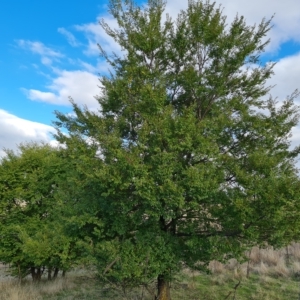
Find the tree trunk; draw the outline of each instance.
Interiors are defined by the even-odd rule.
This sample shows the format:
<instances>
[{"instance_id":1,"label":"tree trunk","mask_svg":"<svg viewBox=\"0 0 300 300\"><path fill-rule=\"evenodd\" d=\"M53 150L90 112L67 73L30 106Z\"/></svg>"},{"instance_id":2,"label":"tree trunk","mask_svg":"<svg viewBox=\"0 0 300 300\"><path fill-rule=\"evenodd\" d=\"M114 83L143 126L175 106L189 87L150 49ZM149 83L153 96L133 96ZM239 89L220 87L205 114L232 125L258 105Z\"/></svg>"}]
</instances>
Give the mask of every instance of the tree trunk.
<instances>
[{"instance_id":1,"label":"tree trunk","mask_svg":"<svg viewBox=\"0 0 300 300\"><path fill-rule=\"evenodd\" d=\"M36 279L38 282L41 280L42 272L41 268L37 268Z\"/></svg>"},{"instance_id":2,"label":"tree trunk","mask_svg":"<svg viewBox=\"0 0 300 300\"><path fill-rule=\"evenodd\" d=\"M52 269L50 266L48 269L48 280L52 280Z\"/></svg>"},{"instance_id":3,"label":"tree trunk","mask_svg":"<svg viewBox=\"0 0 300 300\"><path fill-rule=\"evenodd\" d=\"M157 290L158 294L156 298L156 300L171 300L170 289L170 284L169 280L166 280L167 277L163 274L159 274L157 280ZM163 216L160 216L159 223L160 223L160 227L163 232L167 232L171 234L174 234L175 232L175 224L173 220L173 218L171 224L170 223L168 227Z\"/></svg>"},{"instance_id":4,"label":"tree trunk","mask_svg":"<svg viewBox=\"0 0 300 300\"><path fill-rule=\"evenodd\" d=\"M41 279L42 273L41 268L39 268L31 267L31 272L32 280L35 282L39 282Z\"/></svg>"},{"instance_id":5,"label":"tree trunk","mask_svg":"<svg viewBox=\"0 0 300 300\"><path fill-rule=\"evenodd\" d=\"M170 284L165 278L163 275L159 275L158 277L157 284L158 291L158 295L156 299L159 300L171 300L170 291Z\"/></svg>"},{"instance_id":6,"label":"tree trunk","mask_svg":"<svg viewBox=\"0 0 300 300\"><path fill-rule=\"evenodd\" d=\"M18 262L18 278L20 282L22 280L22 276L20 264ZM9 266L10 268L10 265Z\"/></svg>"},{"instance_id":7,"label":"tree trunk","mask_svg":"<svg viewBox=\"0 0 300 300\"><path fill-rule=\"evenodd\" d=\"M55 268L53 276L53 279L56 279L58 275L59 269L57 268Z\"/></svg>"},{"instance_id":8,"label":"tree trunk","mask_svg":"<svg viewBox=\"0 0 300 300\"><path fill-rule=\"evenodd\" d=\"M33 282L34 281L36 281L36 276L35 267L31 267L30 271L31 270L30 272L32 277Z\"/></svg>"}]
</instances>

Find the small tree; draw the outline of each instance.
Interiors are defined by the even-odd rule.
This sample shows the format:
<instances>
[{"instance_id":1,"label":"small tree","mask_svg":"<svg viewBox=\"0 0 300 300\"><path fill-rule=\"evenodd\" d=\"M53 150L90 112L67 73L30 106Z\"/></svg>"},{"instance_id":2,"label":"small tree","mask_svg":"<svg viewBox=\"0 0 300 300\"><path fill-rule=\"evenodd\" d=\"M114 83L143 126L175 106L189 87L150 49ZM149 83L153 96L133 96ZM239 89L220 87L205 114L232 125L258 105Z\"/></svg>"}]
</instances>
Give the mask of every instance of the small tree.
<instances>
[{"instance_id":1,"label":"small tree","mask_svg":"<svg viewBox=\"0 0 300 300\"><path fill-rule=\"evenodd\" d=\"M6 151L7 156L1 160L0 171L0 261L11 264L13 273L21 277L31 274L34 281L40 280L44 269L48 269L49 280L51 277L51 272L60 269L67 270L74 259L70 253L74 241L65 234L65 224L62 219L61 213L63 204L56 196L59 183L64 173L64 165L58 150L46 145L28 144L19 146L19 153L11 151Z\"/></svg>"},{"instance_id":2,"label":"small tree","mask_svg":"<svg viewBox=\"0 0 300 300\"><path fill-rule=\"evenodd\" d=\"M101 107L98 114L84 109L73 103L75 117L57 113L58 140L66 145L71 157L77 160L77 175L85 178L77 188L81 212L88 211L100 221L96 226L88 225L102 273L110 281L120 281L124 285L145 284L155 277L158 285L157 299L170 299L169 284L175 271L185 266L202 269L210 260L239 255L248 247L264 242L277 245L291 241L299 231L299 179L296 172L294 158L299 154L299 148L290 151L291 130L298 122L298 109L293 103L296 92L279 106L272 97L266 98L271 88L264 85L272 73L273 64L260 65L260 56L267 43L264 39L270 28L270 21L263 21L256 26L247 26L243 17L238 17L227 27L222 10L207 2L189 1L187 10L180 13L174 22L168 16L162 21L165 4L161 1L149 0L145 9L135 6L131 1L111 0L110 13L116 18L119 28L113 30L102 20L101 25L124 51L124 56L108 55L100 46L101 53L112 67L111 75L101 77L101 95L97 98ZM59 130L64 127L68 129L70 135L64 135Z\"/></svg>"}]
</instances>

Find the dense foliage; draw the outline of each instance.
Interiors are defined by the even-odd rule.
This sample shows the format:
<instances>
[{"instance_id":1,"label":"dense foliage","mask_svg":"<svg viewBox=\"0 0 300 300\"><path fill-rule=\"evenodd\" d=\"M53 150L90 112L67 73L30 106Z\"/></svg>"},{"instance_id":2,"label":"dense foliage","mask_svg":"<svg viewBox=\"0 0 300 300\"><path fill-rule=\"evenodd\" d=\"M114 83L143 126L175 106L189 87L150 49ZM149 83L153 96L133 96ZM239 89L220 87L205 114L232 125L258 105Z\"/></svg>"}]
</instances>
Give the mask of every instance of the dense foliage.
<instances>
[{"instance_id":1,"label":"dense foliage","mask_svg":"<svg viewBox=\"0 0 300 300\"><path fill-rule=\"evenodd\" d=\"M64 163L57 150L45 145L28 144L19 146L19 152L7 151L6 157L2 159L0 169L0 261L11 265L13 273L20 277L30 274L34 280L40 280L43 272L47 271L49 279L56 277L59 270L67 271L76 259L74 251L74 240L66 235L62 211L64 207L60 199L56 197L58 185L64 174Z\"/></svg>"}]
</instances>

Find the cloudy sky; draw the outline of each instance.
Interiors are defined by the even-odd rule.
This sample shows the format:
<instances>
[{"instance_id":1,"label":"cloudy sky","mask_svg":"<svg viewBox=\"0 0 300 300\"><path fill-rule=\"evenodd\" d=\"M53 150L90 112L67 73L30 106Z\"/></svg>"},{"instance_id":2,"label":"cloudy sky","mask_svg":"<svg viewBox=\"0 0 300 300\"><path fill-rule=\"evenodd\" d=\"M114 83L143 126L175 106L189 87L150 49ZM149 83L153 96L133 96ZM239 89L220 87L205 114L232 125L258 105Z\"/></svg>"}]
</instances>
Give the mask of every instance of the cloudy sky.
<instances>
[{"instance_id":1,"label":"cloudy sky","mask_svg":"<svg viewBox=\"0 0 300 300\"><path fill-rule=\"evenodd\" d=\"M57 110L67 113L71 111L68 98L70 95L78 104L85 104L92 109L98 108L94 96L98 94L98 74L107 71L107 65L100 59L97 43L101 44L105 50L117 50L114 42L105 35L98 23L100 18L105 18L113 28L116 22L107 14L107 0L71 1L54 0L50 1L32 0L3 0L0 7L0 154L3 155L3 148L15 149L17 144L26 141L52 141L51 132L53 132L52 122L55 118L53 111ZM270 80L269 84L276 85L271 94L282 100L300 86L300 4L299 0L276 1L272 0L217 0L217 5L222 4L228 23L238 14L244 15L249 25L259 23L264 16L268 19L275 14L273 21L273 28L269 35L271 42L262 58L265 61L271 60L277 62L274 70L276 75ZM187 6L187 0L169 0L166 11L171 15L175 17L179 11ZM300 127L294 129L293 145L300 143Z\"/></svg>"}]
</instances>

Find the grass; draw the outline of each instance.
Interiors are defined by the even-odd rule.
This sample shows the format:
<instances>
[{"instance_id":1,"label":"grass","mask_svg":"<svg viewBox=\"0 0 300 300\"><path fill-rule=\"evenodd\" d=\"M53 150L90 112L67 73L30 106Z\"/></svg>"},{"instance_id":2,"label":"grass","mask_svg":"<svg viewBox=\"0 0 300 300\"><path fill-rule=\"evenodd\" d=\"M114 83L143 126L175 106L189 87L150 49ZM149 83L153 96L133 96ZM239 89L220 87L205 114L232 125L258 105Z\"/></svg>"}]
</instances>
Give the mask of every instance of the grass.
<instances>
[{"instance_id":1,"label":"grass","mask_svg":"<svg viewBox=\"0 0 300 300\"><path fill-rule=\"evenodd\" d=\"M299 281L285 277L274 278L266 275L262 276L257 274L253 274L248 278L239 279L234 277L231 272L215 275L193 274L186 274L189 272L183 272L179 277L180 281L176 282L172 284L172 299L177 300L187 299L191 300L195 299L216 300L224 299L253 300L268 300L285 299L294 300L299 299ZM43 282L39 284L33 284L27 281L20 284L14 281L0 284L0 300L36 300L40 299L59 300L63 300L80 299L84 300L103 299L114 299L118 300L125 299L130 299L134 300L143 299L153 299L150 295L146 293L144 298L141 297L142 293L142 289L137 289L129 292L126 296L119 292L108 287L99 285L96 279L85 276L77 276L71 275L66 279L60 279L50 282ZM235 292L234 288L240 280L240 283Z\"/></svg>"},{"instance_id":2,"label":"grass","mask_svg":"<svg viewBox=\"0 0 300 300\"><path fill-rule=\"evenodd\" d=\"M197 299L214 300L225 299L254 300L259 299L263 300L290 299L288 300L298 299L299 289L299 282L294 279L286 277L281 277L275 278L265 275L252 274L247 278L241 274L237 274L231 271L228 271L220 274L208 275L199 275L192 277L189 275L182 275L182 281L188 284L187 290L185 291L175 286L173 291L174 299Z\"/></svg>"},{"instance_id":3,"label":"grass","mask_svg":"<svg viewBox=\"0 0 300 300\"><path fill-rule=\"evenodd\" d=\"M176 278L172 285L171 291L173 300L193 299L216 300L224 299L249 300L277 300L281 299L298 300L300 296L300 244L295 243L287 247L277 251L272 248L262 249L255 247L247 254L249 258L249 262L239 264L236 260L232 259L225 264L215 261L211 262L209 266L211 273L210 275L197 272L193 272L187 269L183 270ZM60 278L51 282L43 281L38 284L33 284L29 279L21 281L21 283L14 279L8 279L0 281L0 300L47 299L51 300L78 299L84 300L103 299L114 299L119 300L123 299L138 300L154 299L154 296L140 288L129 291L125 294L120 291L111 287L99 283L93 273L86 270L74 270L68 274L66 278ZM149 289L155 290L154 284Z\"/></svg>"}]
</instances>

